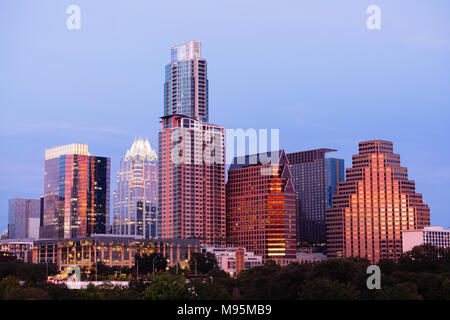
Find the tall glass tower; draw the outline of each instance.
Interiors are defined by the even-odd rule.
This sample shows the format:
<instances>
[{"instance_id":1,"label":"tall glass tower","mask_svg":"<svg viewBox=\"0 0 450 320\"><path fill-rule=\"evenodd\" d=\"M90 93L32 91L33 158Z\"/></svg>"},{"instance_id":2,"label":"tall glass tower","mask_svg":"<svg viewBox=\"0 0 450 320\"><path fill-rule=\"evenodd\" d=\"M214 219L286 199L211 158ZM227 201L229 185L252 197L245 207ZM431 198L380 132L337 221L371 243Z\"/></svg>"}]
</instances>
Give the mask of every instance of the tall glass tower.
<instances>
[{"instance_id":1,"label":"tall glass tower","mask_svg":"<svg viewBox=\"0 0 450 320\"><path fill-rule=\"evenodd\" d=\"M105 234L109 223L109 208L110 158L105 157L91 156L86 144L71 144L45 150L44 196L44 208L42 225L40 229L40 238L67 238L86 237L92 234Z\"/></svg>"},{"instance_id":2,"label":"tall glass tower","mask_svg":"<svg viewBox=\"0 0 450 320\"><path fill-rule=\"evenodd\" d=\"M225 128L208 123L208 84L206 72L206 60L200 58L200 41L189 41L171 48L171 63L166 66L166 72L164 110L158 139L159 147L158 164L159 186L159 197L158 234L161 238L184 239L199 239L203 245L225 245ZM180 157L180 162L173 160Z\"/></svg>"},{"instance_id":3,"label":"tall glass tower","mask_svg":"<svg viewBox=\"0 0 450 320\"><path fill-rule=\"evenodd\" d=\"M337 193L337 189L339 182L345 181L345 165L343 159L333 158L325 158L325 184L326 204L326 208L330 208L333 204L333 196Z\"/></svg>"},{"instance_id":4,"label":"tall glass tower","mask_svg":"<svg viewBox=\"0 0 450 320\"><path fill-rule=\"evenodd\" d=\"M208 122L208 91L207 68L206 60L201 59L201 42L192 40L171 48L171 63L166 65L164 91L165 97L165 103L164 116L177 115L182 115L194 118L203 122Z\"/></svg>"},{"instance_id":5,"label":"tall glass tower","mask_svg":"<svg viewBox=\"0 0 450 320\"><path fill-rule=\"evenodd\" d=\"M156 226L158 193L157 158L156 152L151 147L149 141L141 138L134 140L131 148L127 151L125 156L121 161L117 176L117 188L114 192L113 219L113 234L136 235L141 236L146 239L156 238L157 234Z\"/></svg>"},{"instance_id":6,"label":"tall glass tower","mask_svg":"<svg viewBox=\"0 0 450 320\"><path fill-rule=\"evenodd\" d=\"M344 180L344 175L338 172L339 168L343 172L343 160L338 159L328 160L325 157L326 153L335 151L337 150L323 148L321 149L310 150L287 154L291 168L296 194L297 226L297 238L298 246L310 250L312 245L323 251L326 240L326 228L325 224L326 210L329 205L327 200L334 194L338 182ZM340 165L336 163L340 161Z\"/></svg>"}]
</instances>

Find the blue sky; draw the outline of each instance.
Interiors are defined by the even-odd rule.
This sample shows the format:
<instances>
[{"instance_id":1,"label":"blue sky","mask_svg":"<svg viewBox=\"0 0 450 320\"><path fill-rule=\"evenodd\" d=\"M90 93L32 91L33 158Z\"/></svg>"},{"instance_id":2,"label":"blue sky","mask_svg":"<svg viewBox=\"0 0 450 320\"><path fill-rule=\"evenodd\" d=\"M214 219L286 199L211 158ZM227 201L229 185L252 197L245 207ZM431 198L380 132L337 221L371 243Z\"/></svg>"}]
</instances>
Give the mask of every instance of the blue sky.
<instances>
[{"instance_id":1,"label":"blue sky","mask_svg":"<svg viewBox=\"0 0 450 320\"><path fill-rule=\"evenodd\" d=\"M192 1L4 0L0 2L0 231L7 228L7 199L14 197L39 197L43 191L44 149L74 142L88 143L91 154L111 157L112 165L111 177L114 182L119 161L136 136L148 137L153 147L157 148L157 133L163 109L164 65L170 61L170 46L192 39L202 41L202 55L207 59L210 88L210 121L231 128L280 128L280 146L290 152L322 147L339 149L333 156L344 158L348 168L359 141L378 138L394 141L395 151L401 154L402 164L408 167L410 179L416 180L416 189L430 206L433 225L450 226L448 199L450 192L450 153L449 149L450 95L450 2L446 0L345 0L210 1ZM371 31L366 28L366 8L373 3L381 8L382 30ZM81 7L81 30L68 30L66 9L71 3Z\"/></svg>"}]
</instances>

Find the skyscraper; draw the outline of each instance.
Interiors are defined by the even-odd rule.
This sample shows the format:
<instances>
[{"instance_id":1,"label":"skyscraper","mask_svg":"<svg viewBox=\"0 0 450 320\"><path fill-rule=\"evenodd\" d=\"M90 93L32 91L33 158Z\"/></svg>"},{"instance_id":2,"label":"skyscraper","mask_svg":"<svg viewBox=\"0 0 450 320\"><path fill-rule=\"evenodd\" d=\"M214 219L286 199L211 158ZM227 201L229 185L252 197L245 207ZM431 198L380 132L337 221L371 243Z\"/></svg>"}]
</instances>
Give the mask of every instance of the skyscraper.
<instances>
[{"instance_id":1,"label":"skyscraper","mask_svg":"<svg viewBox=\"0 0 450 320\"><path fill-rule=\"evenodd\" d=\"M113 216L113 233L125 235L139 235L144 237L145 239L156 238L157 234L156 232L158 197L158 186L157 157L156 152L151 148L149 140L135 139L131 147L126 153L125 157L121 161L117 176L117 189L114 193Z\"/></svg>"},{"instance_id":2,"label":"skyscraper","mask_svg":"<svg viewBox=\"0 0 450 320\"><path fill-rule=\"evenodd\" d=\"M227 241L234 246L242 246L258 255L263 256L263 260L296 259L296 227L295 192L287 156L284 151L271 151L279 153L279 160L277 164L269 163L265 164L261 159L261 154L257 155L256 161L251 161L252 156L247 156L243 158L234 158L228 172L228 179L226 187L227 193Z\"/></svg>"},{"instance_id":3,"label":"skyscraper","mask_svg":"<svg viewBox=\"0 0 450 320\"><path fill-rule=\"evenodd\" d=\"M315 250L321 251L325 251L326 235L326 209L331 203L330 197L334 194L338 182L344 180L344 161L341 159L329 158L325 158L326 153L336 151L336 150L323 148L287 154L293 178L293 182L296 192L297 232L297 243L300 248L311 250L313 245Z\"/></svg>"},{"instance_id":4,"label":"skyscraper","mask_svg":"<svg viewBox=\"0 0 450 320\"><path fill-rule=\"evenodd\" d=\"M333 206L327 210L327 256L332 257L348 257L355 256L369 259L372 263L376 263L381 259L396 259L402 254L402 240L401 235L403 230L422 229L430 224L430 212L428 206L423 202L421 194L415 193L415 182L408 179L407 168L400 166L400 155L393 153L393 143L389 141L377 140L359 142L359 154L353 156L352 167L346 170L347 181L339 183L337 194L333 198Z\"/></svg>"},{"instance_id":5,"label":"skyscraper","mask_svg":"<svg viewBox=\"0 0 450 320\"><path fill-rule=\"evenodd\" d=\"M203 245L221 245L225 243L225 131L223 127L208 123L208 110L206 68L206 61L200 58L200 42L190 41L184 44L172 48L172 62L166 67L165 100L165 115L162 119L162 128L159 133L159 164L158 168L159 180L159 202L160 214L158 220L158 235L163 238L200 239Z\"/></svg>"},{"instance_id":6,"label":"skyscraper","mask_svg":"<svg viewBox=\"0 0 450 320\"><path fill-rule=\"evenodd\" d=\"M172 47L171 52L171 63L166 65L165 84L164 83L165 103L164 116L177 115L183 115L195 118L203 122L208 122L208 91L207 68L206 60L201 58L201 43L198 41L191 41Z\"/></svg>"},{"instance_id":7,"label":"skyscraper","mask_svg":"<svg viewBox=\"0 0 450 320\"><path fill-rule=\"evenodd\" d=\"M338 183L345 180L345 165L343 159L333 158L325 158L325 180L326 208L332 207L333 201L333 195L336 194L337 190Z\"/></svg>"},{"instance_id":8,"label":"skyscraper","mask_svg":"<svg viewBox=\"0 0 450 320\"><path fill-rule=\"evenodd\" d=\"M9 200L8 217L8 238L12 239L33 238L39 238L40 205L40 199L30 199L14 198Z\"/></svg>"},{"instance_id":9,"label":"skyscraper","mask_svg":"<svg viewBox=\"0 0 450 320\"><path fill-rule=\"evenodd\" d=\"M94 234L105 233L109 222L109 207L110 159L105 157L91 156L88 151L88 146L84 144L72 144L45 150L44 196L44 211L42 224L40 231L40 238L66 238L85 237Z\"/></svg>"}]
</instances>

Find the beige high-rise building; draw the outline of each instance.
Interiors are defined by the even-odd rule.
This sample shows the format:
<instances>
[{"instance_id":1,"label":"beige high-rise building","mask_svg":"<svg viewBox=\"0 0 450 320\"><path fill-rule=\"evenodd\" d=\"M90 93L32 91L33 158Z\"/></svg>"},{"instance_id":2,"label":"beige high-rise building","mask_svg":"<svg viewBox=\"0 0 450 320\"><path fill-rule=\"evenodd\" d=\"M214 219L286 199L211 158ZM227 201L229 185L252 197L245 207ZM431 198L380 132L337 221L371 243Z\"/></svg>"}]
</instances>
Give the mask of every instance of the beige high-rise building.
<instances>
[{"instance_id":1,"label":"beige high-rise building","mask_svg":"<svg viewBox=\"0 0 450 320\"><path fill-rule=\"evenodd\" d=\"M164 107L164 116L161 121L162 126L158 138L158 165L159 195L158 235L162 238L181 239L199 239L202 245L225 245L225 128L208 122L208 86L206 60L201 58L200 51L200 41L189 41L171 48L172 62L166 66L166 73Z\"/></svg>"}]
</instances>

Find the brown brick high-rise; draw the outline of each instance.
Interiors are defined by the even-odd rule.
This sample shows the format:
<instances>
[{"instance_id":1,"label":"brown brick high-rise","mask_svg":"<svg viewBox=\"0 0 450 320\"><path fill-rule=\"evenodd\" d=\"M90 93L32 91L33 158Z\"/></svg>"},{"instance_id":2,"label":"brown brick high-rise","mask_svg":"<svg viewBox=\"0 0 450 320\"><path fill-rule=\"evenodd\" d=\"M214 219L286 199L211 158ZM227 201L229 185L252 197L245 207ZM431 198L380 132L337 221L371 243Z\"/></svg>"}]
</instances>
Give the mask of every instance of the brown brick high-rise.
<instances>
[{"instance_id":1,"label":"brown brick high-rise","mask_svg":"<svg viewBox=\"0 0 450 320\"><path fill-rule=\"evenodd\" d=\"M347 181L339 183L337 194L333 198L333 207L327 210L327 253L329 257L348 257L352 256L366 258L375 264L381 259L395 259L399 257L402 251L402 243L401 234L402 230L415 229L421 229L430 224L430 211L428 205L422 201L422 195L415 193L415 182L408 179L407 168L400 166L400 155L393 153L393 143L389 141L377 140L359 142L359 154L352 157L352 167L346 170Z\"/></svg>"}]
</instances>

